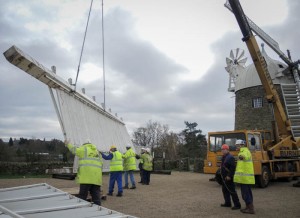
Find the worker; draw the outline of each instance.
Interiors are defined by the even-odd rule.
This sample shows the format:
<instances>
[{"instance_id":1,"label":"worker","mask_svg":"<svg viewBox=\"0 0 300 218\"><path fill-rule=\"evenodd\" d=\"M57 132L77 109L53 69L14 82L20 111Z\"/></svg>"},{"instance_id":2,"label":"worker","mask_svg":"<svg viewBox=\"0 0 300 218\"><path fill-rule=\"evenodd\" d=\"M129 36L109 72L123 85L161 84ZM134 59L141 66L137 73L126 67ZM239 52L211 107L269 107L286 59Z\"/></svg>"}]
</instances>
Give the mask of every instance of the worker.
<instances>
[{"instance_id":1,"label":"worker","mask_svg":"<svg viewBox=\"0 0 300 218\"><path fill-rule=\"evenodd\" d=\"M123 164L122 155L117 149L115 145L111 145L109 153L110 154L106 155L102 153L102 158L106 160L110 160L110 172L109 187L109 191L107 194L107 195L112 196L113 194L115 182L117 182L118 188L118 192L116 196L119 197L123 196L122 180Z\"/></svg>"},{"instance_id":2,"label":"worker","mask_svg":"<svg viewBox=\"0 0 300 218\"><path fill-rule=\"evenodd\" d=\"M128 175L129 175L132 187L131 185L130 189L136 189L135 179L134 176L133 171L136 170L136 155L132 148L131 149L131 145L127 145L126 148L127 150L123 156L122 156L124 160L124 174L125 186L122 188L127 189L129 188Z\"/></svg>"},{"instance_id":3,"label":"worker","mask_svg":"<svg viewBox=\"0 0 300 218\"><path fill-rule=\"evenodd\" d=\"M223 144L221 148L222 150L222 154L223 154L220 167L220 171L222 186L222 191L225 202L225 203L220 205L223 207L231 207L231 197L234 205L231 209L233 210L237 210L241 208L241 206L237 193L235 189L235 185L233 181L233 179L235 171L236 166L234 157L230 154L229 150L229 146L227 144Z\"/></svg>"},{"instance_id":4,"label":"worker","mask_svg":"<svg viewBox=\"0 0 300 218\"><path fill-rule=\"evenodd\" d=\"M140 174L140 181L137 183L143 183L143 164L141 163L141 156L144 152L145 154L145 149L143 146L141 149L141 154L140 155L136 154L136 159L139 159L140 160L139 163L138 168L139 166Z\"/></svg>"},{"instance_id":5,"label":"worker","mask_svg":"<svg viewBox=\"0 0 300 218\"><path fill-rule=\"evenodd\" d=\"M69 140L65 140L65 146L69 149L71 153L79 157L78 172L76 178L76 182L80 184L78 197L84 200L87 200L88 192L91 195L93 203L100 206L101 205L100 194L102 182L102 167L103 163L102 158L98 151L96 146L90 143L90 140L87 139L85 143L81 147L76 147L71 144Z\"/></svg>"},{"instance_id":6,"label":"worker","mask_svg":"<svg viewBox=\"0 0 300 218\"><path fill-rule=\"evenodd\" d=\"M255 184L254 170L253 165L252 156L250 151L247 147L245 141L240 139L235 142L237 149L238 150L239 150L237 165L234 177L234 182L240 184L242 197L246 204L246 208L245 209L241 209L241 212L250 214L254 214L255 213L253 203L253 197L251 187L251 185Z\"/></svg>"},{"instance_id":7,"label":"worker","mask_svg":"<svg viewBox=\"0 0 300 218\"><path fill-rule=\"evenodd\" d=\"M143 171L143 181L142 185L149 185L150 183L150 176L151 172L153 169L153 159L150 153L150 148L146 148L144 153L141 156L141 160Z\"/></svg>"}]
</instances>

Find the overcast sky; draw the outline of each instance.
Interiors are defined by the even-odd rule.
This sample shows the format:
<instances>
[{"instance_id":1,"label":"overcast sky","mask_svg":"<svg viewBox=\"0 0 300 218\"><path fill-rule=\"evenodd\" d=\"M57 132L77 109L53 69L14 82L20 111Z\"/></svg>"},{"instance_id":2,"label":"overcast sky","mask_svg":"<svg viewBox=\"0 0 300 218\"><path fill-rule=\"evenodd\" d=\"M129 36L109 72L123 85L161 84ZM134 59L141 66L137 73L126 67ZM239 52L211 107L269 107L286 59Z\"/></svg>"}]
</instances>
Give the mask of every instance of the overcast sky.
<instances>
[{"instance_id":1,"label":"overcast sky","mask_svg":"<svg viewBox=\"0 0 300 218\"><path fill-rule=\"evenodd\" d=\"M123 118L130 135L137 128L145 125L150 120L169 125L170 131L179 132L185 128L184 121L196 122L205 135L208 131L234 130L234 94L227 92L229 75L224 68L226 64L225 60L231 49L240 48L244 49L248 58L246 65L252 64L245 44L241 40L242 36L234 16L223 6L224 0L104 0L105 69L106 85L106 106ZM2 53L14 44L48 68L55 64L59 76L65 79L71 78L75 81L81 48L90 4L89 0L0 0L0 49ZM0 59L0 99L1 103L0 114L0 138L4 139L21 137L32 138L63 139L62 133L47 86L11 64L1 54ZM293 60L300 59L300 0L240 0L244 11L253 21L278 42L283 52L290 48ZM98 104L103 102L103 91L101 5L101 0L94 0L77 87L86 89L87 96L96 96ZM279 60L278 56L266 45L266 52L272 57Z\"/></svg>"}]
</instances>

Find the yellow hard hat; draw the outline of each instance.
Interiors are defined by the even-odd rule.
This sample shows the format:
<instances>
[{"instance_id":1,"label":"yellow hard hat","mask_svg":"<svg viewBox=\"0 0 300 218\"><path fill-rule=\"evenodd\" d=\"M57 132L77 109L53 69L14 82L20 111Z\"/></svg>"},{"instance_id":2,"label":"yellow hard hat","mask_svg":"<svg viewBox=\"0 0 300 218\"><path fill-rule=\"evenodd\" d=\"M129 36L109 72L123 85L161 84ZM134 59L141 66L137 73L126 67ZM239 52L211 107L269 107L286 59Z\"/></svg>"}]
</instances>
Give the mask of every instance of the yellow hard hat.
<instances>
[{"instance_id":1,"label":"yellow hard hat","mask_svg":"<svg viewBox=\"0 0 300 218\"><path fill-rule=\"evenodd\" d=\"M116 149L116 146L115 145L111 145L110 149Z\"/></svg>"}]
</instances>

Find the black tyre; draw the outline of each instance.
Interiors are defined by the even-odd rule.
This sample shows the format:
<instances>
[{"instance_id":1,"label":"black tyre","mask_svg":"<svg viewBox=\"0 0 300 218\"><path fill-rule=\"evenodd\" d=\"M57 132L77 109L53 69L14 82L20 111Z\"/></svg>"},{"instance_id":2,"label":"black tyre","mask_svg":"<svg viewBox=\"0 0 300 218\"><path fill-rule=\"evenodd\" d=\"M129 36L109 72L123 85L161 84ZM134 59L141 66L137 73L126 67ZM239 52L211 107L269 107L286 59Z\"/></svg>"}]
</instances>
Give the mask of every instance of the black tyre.
<instances>
[{"instance_id":1,"label":"black tyre","mask_svg":"<svg viewBox=\"0 0 300 218\"><path fill-rule=\"evenodd\" d=\"M270 181L271 177L270 171L268 167L266 166L262 166L262 170L261 175L256 176L256 184L261 188L266 188L268 185Z\"/></svg>"}]
</instances>

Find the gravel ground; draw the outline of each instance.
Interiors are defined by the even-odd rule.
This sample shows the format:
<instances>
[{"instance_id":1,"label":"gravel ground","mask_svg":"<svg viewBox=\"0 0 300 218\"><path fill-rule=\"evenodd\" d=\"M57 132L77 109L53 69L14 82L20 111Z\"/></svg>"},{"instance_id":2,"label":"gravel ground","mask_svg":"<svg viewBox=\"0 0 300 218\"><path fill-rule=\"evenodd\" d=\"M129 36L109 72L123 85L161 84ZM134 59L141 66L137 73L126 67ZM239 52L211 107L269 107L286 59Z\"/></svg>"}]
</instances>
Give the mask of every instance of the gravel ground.
<instances>
[{"instance_id":1,"label":"gravel ground","mask_svg":"<svg viewBox=\"0 0 300 218\"><path fill-rule=\"evenodd\" d=\"M172 172L171 175L152 174L150 186L146 186L138 184L136 190L124 190L124 196L120 198L115 196L108 196L106 201L102 201L102 206L123 213L143 218L166 218L189 217L228 217L232 218L244 216L249 217L300 217L300 189L291 185L297 181L287 182L273 182L265 189L253 188L254 203L256 214L254 215L243 214L239 211L233 211L229 208L223 208L219 206L223 201L221 187L215 182L208 182L212 175L186 172ZM68 180L48 178L24 178L22 179L0 179L0 188L12 187L31 184L46 183L64 191L74 194L78 194L78 186L74 180ZM103 175L103 185L104 193L108 192L107 191L109 175ZM242 204L244 206L240 193L240 188L236 187ZM139 174L135 174L136 181L139 181Z\"/></svg>"}]
</instances>

